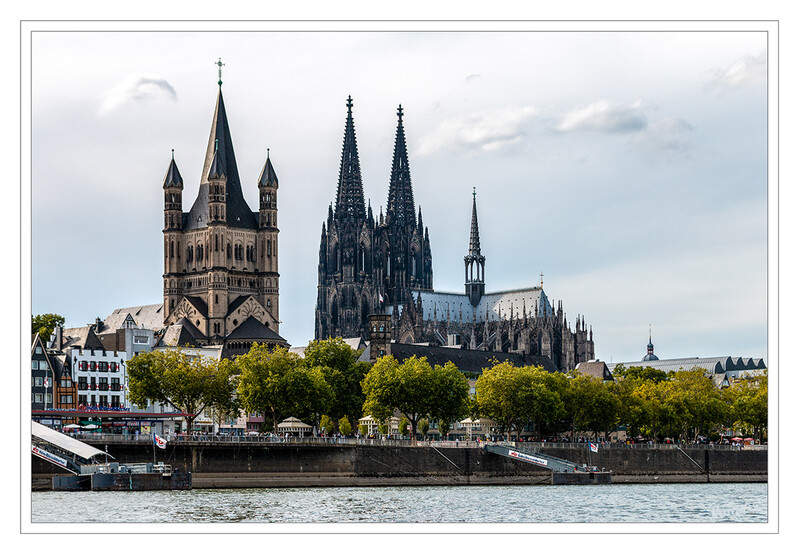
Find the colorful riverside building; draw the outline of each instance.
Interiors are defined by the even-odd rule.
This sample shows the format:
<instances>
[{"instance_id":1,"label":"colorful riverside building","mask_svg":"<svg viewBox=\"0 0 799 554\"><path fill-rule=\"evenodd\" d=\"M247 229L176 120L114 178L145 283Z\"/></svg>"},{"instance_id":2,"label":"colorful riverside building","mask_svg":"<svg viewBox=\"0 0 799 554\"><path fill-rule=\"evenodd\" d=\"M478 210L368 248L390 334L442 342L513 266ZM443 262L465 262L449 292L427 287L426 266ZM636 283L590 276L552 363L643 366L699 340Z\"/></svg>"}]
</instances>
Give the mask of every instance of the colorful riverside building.
<instances>
[{"instance_id":1,"label":"colorful riverside building","mask_svg":"<svg viewBox=\"0 0 799 554\"><path fill-rule=\"evenodd\" d=\"M364 199L353 116L353 101L349 96L335 206L330 204L327 220L323 223L319 254L317 302L315 312L315 339L322 339L333 336L369 338L369 314L390 315L391 340L400 343L423 343L433 346L459 347L465 349L524 354L546 357L561 371L572 370L578 363L594 359L593 332L579 316L572 331L559 301L555 308L543 290L543 280L536 286L506 291L486 292L486 258L481 250L475 191L473 197L468 251L464 258L465 292L443 292L433 290L433 268L428 227L423 225L421 206L417 212L414 204L403 119L403 108L399 108L386 214L375 219Z\"/></svg>"}]
</instances>

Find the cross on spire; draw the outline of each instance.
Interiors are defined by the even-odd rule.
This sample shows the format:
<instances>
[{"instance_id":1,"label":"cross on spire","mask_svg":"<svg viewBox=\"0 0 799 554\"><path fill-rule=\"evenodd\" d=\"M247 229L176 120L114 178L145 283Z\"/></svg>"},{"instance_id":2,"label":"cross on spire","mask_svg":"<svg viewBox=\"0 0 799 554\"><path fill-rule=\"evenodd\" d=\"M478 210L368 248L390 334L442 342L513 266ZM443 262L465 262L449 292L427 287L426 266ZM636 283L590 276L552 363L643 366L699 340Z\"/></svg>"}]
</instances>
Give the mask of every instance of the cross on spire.
<instances>
[{"instance_id":1,"label":"cross on spire","mask_svg":"<svg viewBox=\"0 0 799 554\"><path fill-rule=\"evenodd\" d=\"M402 119L403 111L401 104L400 104L398 108L397 114L400 120Z\"/></svg>"},{"instance_id":2,"label":"cross on spire","mask_svg":"<svg viewBox=\"0 0 799 554\"><path fill-rule=\"evenodd\" d=\"M351 96L352 95L348 95L347 102L346 104L348 109L348 113L351 113L352 109L353 103Z\"/></svg>"},{"instance_id":3,"label":"cross on spire","mask_svg":"<svg viewBox=\"0 0 799 554\"><path fill-rule=\"evenodd\" d=\"M218 62L214 62L214 64L218 66L218 84L221 88L222 82L222 68L225 64L221 63L221 58L219 58Z\"/></svg>"}]
</instances>

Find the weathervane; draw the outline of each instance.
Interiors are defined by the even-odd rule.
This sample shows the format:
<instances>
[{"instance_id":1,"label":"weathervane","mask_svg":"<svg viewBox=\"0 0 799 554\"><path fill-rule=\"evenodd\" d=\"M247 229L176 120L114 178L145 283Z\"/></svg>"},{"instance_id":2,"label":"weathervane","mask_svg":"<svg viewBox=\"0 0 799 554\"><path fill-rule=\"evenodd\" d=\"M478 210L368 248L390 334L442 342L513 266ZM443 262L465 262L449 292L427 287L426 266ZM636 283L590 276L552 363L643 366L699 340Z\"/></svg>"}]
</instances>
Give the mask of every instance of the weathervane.
<instances>
[{"instance_id":1,"label":"weathervane","mask_svg":"<svg viewBox=\"0 0 799 554\"><path fill-rule=\"evenodd\" d=\"M218 66L218 76L219 76L218 84L221 88L222 82L222 71L221 67L225 65L221 62L221 58L219 58L218 62L214 62L214 64Z\"/></svg>"}]
</instances>

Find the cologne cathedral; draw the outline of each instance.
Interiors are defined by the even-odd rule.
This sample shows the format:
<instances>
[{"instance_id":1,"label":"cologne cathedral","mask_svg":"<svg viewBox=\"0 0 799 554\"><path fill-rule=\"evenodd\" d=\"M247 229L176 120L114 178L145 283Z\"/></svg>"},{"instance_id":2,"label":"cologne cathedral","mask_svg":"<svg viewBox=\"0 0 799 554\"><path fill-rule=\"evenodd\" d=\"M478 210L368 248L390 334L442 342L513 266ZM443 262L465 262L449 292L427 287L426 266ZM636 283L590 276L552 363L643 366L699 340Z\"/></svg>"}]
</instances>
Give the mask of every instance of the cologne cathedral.
<instances>
[{"instance_id":1,"label":"cologne cathedral","mask_svg":"<svg viewBox=\"0 0 799 554\"><path fill-rule=\"evenodd\" d=\"M544 292L543 283L527 288L485 293L485 256L481 253L476 198L474 193L468 251L464 259L465 293L438 292L433 290L432 259L428 229L423 225L421 206L417 212L414 203L403 122L403 109L399 107L386 213L376 219L364 198L352 108L353 100L349 98L335 205L330 205L326 222L322 226L318 272L318 292L315 322L315 339L322 339L334 336L368 338L368 319L370 314L390 315L392 339L397 342L525 354L548 357L561 372L571 370L579 363L594 358L593 334L583 318L577 317L573 331L565 316L560 302L554 307Z\"/></svg>"}]
</instances>

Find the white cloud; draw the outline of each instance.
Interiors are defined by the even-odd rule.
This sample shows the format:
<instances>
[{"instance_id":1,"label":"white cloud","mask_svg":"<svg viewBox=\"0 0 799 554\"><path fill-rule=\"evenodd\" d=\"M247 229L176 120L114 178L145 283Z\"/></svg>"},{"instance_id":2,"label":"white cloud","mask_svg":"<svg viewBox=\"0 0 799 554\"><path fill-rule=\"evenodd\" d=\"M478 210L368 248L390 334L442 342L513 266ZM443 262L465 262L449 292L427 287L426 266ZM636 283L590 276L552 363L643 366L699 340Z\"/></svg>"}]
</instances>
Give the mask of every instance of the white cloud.
<instances>
[{"instance_id":1,"label":"white cloud","mask_svg":"<svg viewBox=\"0 0 799 554\"><path fill-rule=\"evenodd\" d=\"M485 110L456 116L445 120L420 139L416 153L422 156L429 155L442 150L453 152L473 153L477 151L496 151L519 141L525 134L526 128L539 112L532 106L510 106L501 108Z\"/></svg>"},{"instance_id":2,"label":"white cloud","mask_svg":"<svg viewBox=\"0 0 799 554\"><path fill-rule=\"evenodd\" d=\"M111 89L103 94L104 98L100 109L100 113L107 113L129 102L144 102L160 98L177 99L176 91L168 81L160 76L154 75L130 74Z\"/></svg>"},{"instance_id":3,"label":"white cloud","mask_svg":"<svg viewBox=\"0 0 799 554\"><path fill-rule=\"evenodd\" d=\"M642 109L642 102L639 100L633 103L620 103L612 104L604 100L600 100L591 104L586 107L573 110L561 118L555 129L562 132L579 131L590 131L611 134L620 134L640 131L647 126L647 121Z\"/></svg>"},{"instance_id":4,"label":"white cloud","mask_svg":"<svg viewBox=\"0 0 799 554\"><path fill-rule=\"evenodd\" d=\"M650 125L635 137L634 142L637 146L652 153L661 154L685 154L690 150L691 144L685 137L685 134L693 131L695 127L683 119L675 118L665 118Z\"/></svg>"},{"instance_id":5,"label":"white cloud","mask_svg":"<svg viewBox=\"0 0 799 554\"><path fill-rule=\"evenodd\" d=\"M764 51L756 56L747 56L740 59L726 69L718 68L714 70L715 75L713 79L706 84L706 89L718 91L729 90L735 90L765 84L767 75L767 59L766 52Z\"/></svg>"}]
</instances>

